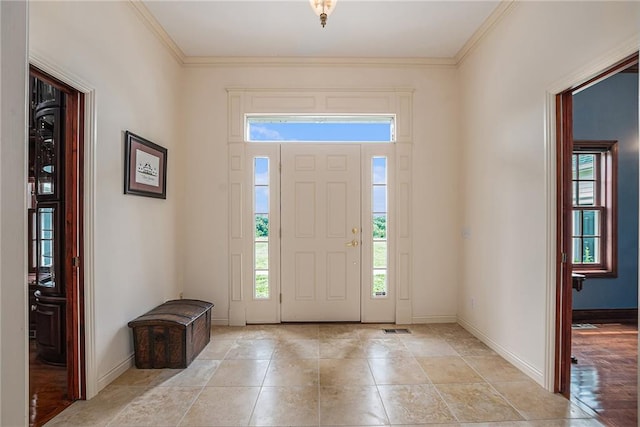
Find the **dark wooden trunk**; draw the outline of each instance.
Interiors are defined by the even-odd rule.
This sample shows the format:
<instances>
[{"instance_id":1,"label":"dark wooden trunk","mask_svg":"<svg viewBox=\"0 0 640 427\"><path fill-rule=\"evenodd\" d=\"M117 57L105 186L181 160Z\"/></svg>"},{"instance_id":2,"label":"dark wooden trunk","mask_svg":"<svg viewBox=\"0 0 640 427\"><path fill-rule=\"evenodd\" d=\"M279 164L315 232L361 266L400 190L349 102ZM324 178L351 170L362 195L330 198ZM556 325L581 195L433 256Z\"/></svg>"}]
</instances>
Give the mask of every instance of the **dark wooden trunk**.
<instances>
[{"instance_id":1,"label":"dark wooden trunk","mask_svg":"<svg viewBox=\"0 0 640 427\"><path fill-rule=\"evenodd\" d=\"M133 334L135 354L135 364L138 369L159 368L186 368L210 341L211 317L211 311L213 304L205 301L188 299L169 300L141 316L129 322L128 326L133 329Z\"/></svg>"}]
</instances>

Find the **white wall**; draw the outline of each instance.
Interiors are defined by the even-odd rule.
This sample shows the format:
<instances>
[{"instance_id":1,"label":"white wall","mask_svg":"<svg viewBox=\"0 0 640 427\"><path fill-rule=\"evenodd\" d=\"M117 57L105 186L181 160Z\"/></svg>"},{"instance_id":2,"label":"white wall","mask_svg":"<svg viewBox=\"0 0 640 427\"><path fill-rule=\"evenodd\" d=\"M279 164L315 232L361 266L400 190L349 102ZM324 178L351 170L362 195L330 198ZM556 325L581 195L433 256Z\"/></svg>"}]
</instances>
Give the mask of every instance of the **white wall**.
<instances>
[{"instance_id":1,"label":"white wall","mask_svg":"<svg viewBox=\"0 0 640 427\"><path fill-rule=\"evenodd\" d=\"M185 254L185 296L209 300L214 303L213 317L216 322L227 323L229 304L228 209L227 112L227 88L351 88L414 88L413 207L413 312L414 322L446 318L455 319L458 272L457 258L459 243L456 239L458 224L458 191L457 104L456 71L450 68L410 68L327 66L300 67L248 66L244 67L191 68L185 70L185 92L183 100L186 151L185 186L186 217L182 231L186 237Z\"/></svg>"},{"instance_id":2,"label":"white wall","mask_svg":"<svg viewBox=\"0 0 640 427\"><path fill-rule=\"evenodd\" d=\"M547 226L547 206L545 158L545 124L546 92L556 84L602 56L637 38L640 19L640 2L519 2L460 66L461 115L463 162L463 225L471 231L471 237L463 243L462 275L458 308L459 321L493 345L541 383L546 375L545 367Z\"/></svg>"},{"instance_id":3,"label":"white wall","mask_svg":"<svg viewBox=\"0 0 640 427\"><path fill-rule=\"evenodd\" d=\"M95 221L95 341L97 376L100 387L114 379L116 369L133 354L132 338L127 322L167 299L177 298L182 287L178 267L181 263L180 238L176 230L179 220L181 173L180 151L184 142L178 114L182 69L149 30L127 2L29 2L29 30L30 54L47 60L63 71L78 78L95 89L96 108ZM123 131L128 130L168 148L167 201L123 194L124 146Z\"/></svg>"},{"instance_id":4,"label":"white wall","mask_svg":"<svg viewBox=\"0 0 640 427\"><path fill-rule=\"evenodd\" d=\"M0 2L0 198L0 426L27 426L27 393L28 387L26 363L27 325L26 274L26 217L24 209L26 205L26 100L27 6L25 2Z\"/></svg>"}]
</instances>

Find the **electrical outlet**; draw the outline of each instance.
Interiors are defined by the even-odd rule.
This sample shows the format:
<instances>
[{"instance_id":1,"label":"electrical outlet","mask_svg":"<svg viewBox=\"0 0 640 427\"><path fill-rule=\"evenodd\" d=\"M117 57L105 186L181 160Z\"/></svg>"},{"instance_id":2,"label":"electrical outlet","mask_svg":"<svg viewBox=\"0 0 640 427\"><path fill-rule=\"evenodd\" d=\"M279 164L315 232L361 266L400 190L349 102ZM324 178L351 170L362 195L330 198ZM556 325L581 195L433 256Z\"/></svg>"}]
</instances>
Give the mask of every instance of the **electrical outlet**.
<instances>
[{"instance_id":1,"label":"electrical outlet","mask_svg":"<svg viewBox=\"0 0 640 427\"><path fill-rule=\"evenodd\" d=\"M470 302L472 310L475 308L475 298L472 297L470 300Z\"/></svg>"},{"instance_id":2,"label":"electrical outlet","mask_svg":"<svg viewBox=\"0 0 640 427\"><path fill-rule=\"evenodd\" d=\"M183 299L183 292L180 292L179 295L179 299Z\"/></svg>"}]
</instances>

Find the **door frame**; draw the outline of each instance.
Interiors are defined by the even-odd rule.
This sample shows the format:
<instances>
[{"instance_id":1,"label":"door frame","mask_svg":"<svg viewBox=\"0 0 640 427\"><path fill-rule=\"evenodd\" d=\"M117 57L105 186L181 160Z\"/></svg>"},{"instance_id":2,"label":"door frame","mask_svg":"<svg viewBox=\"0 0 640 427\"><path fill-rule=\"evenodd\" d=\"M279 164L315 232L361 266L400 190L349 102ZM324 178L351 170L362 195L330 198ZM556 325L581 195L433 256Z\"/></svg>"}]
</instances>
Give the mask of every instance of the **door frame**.
<instances>
[{"instance_id":1,"label":"door frame","mask_svg":"<svg viewBox=\"0 0 640 427\"><path fill-rule=\"evenodd\" d=\"M635 46L635 52L621 60L611 61L612 65L602 68L593 76L571 85L566 89L558 92L554 97L555 104L556 180L556 206L555 211L557 236L555 240L556 244L555 255L555 311L553 387L553 392L560 393L569 398L570 394L572 302L572 265L570 261L570 255L572 250L571 237L572 189L571 191L572 167L571 162L573 150L573 117L572 98L574 94L607 78L627 67L638 62L638 52Z\"/></svg>"},{"instance_id":2,"label":"door frame","mask_svg":"<svg viewBox=\"0 0 640 427\"><path fill-rule=\"evenodd\" d=\"M64 230L64 238L62 248L62 259L65 287L65 335L67 382L67 395L70 400L84 399L86 395L85 386L84 338L80 333L84 326L83 275L83 267L78 261L83 250L82 227L82 206L83 194L82 190L83 152L83 117L79 112L84 108L84 97L81 93L31 65L29 70L29 74L61 91L65 96L64 123L64 156L61 163L64 167L64 210L63 214Z\"/></svg>"},{"instance_id":3,"label":"door frame","mask_svg":"<svg viewBox=\"0 0 640 427\"><path fill-rule=\"evenodd\" d=\"M98 394L99 390L95 343L95 315L94 311L95 289L94 275L95 255L94 247L95 235L95 228L96 143L96 121L95 88L79 77L53 61L37 53L29 52L29 64L51 78L79 93L84 102L78 104L78 125L82 127L82 139L78 144L81 150L77 152L77 162L83 166L77 170L81 196L77 201L79 220L82 226L77 237L83 244L78 254L80 259L79 279L84 285L76 290L73 322L78 326L73 340L68 336L68 345L83 349L83 355L73 361L77 373L84 372L82 376L77 375L70 387L77 391L76 399L90 399ZM25 356L28 362L28 353Z\"/></svg>"},{"instance_id":4,"label":"door frame","mask_svg":"<svg viewBox=\"0 0 640 427\"><path fill-rule=\"evenodd\" d=\"M389 243L394 248L389 257L395 260L397 267L394 273L395 293L393 300L395 307L395 322L399 324L413 324L412 309L412 184L412 148L413 138L412 125L413 89L277 89L267 88L247 89L227 88L228 121L229 209L228 215L229 221L229 285L228 316L225 323L232 325L245 325L248 319L247 310L254 303L251 293L246 292L253 278L250 271L252 228L247 226L246 213L250 211L247 180L250 150L258 143L249 142L246 133L246 118L250 115L390 115L395 117L395 142L387 144L393 149L394 188L389 190L397 195L393 206L389 206L390 211L396 212L393 227L395 241ZM280 322L275 315L270 322Z\"/></svg>"}]
</instances>

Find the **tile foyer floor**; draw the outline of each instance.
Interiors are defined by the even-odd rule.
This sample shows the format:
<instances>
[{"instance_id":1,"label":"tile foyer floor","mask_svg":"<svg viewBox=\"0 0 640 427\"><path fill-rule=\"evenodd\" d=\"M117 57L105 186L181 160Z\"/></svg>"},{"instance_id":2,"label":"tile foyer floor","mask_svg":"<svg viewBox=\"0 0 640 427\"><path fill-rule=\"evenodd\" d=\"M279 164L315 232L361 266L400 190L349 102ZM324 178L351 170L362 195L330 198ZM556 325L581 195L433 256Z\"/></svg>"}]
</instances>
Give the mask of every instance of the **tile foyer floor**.
<instances>
[{"instance_id":1,"label":"tile foyer floor","mask_svg":"<svg viewBox=\"0 0 640 427\"><path fill-rule=\"evenodd\" d=\"M130 369L91 400L75 402L46 426L249 426L417 425L592 426L602 425L593 416L562 397L547 392L459 326L452 324L410 325L411 335L384 335L381 325L349 324L304 324L236 327L212 327L212 342L186 370L144 370Z\"/></svg>"}]
</instances>

